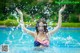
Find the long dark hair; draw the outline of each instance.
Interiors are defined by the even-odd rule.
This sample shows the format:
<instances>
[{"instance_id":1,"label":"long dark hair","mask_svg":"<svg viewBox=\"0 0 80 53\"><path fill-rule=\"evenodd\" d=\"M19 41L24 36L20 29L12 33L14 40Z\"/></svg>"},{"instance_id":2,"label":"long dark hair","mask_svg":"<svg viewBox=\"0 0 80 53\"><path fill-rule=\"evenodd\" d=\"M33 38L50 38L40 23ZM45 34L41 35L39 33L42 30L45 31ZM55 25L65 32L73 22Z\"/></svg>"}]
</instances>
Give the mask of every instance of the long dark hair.
<instances>
[{"instance_id":1,"label":"long dark hair","mask_svg":"<svg viewBox=\"0 0 80 53\"><path fill-rule=\"evenodd\" d=\"M46 24L45 18L42 18L38 20L36 24L36 28L35 26L37 34L39 33L38 29L40 21L41 23L42 21L44 25L45 23L44 28L44 32L47 33L48 31L47 26L47 22Z\"/></svg>"}]
</instances>

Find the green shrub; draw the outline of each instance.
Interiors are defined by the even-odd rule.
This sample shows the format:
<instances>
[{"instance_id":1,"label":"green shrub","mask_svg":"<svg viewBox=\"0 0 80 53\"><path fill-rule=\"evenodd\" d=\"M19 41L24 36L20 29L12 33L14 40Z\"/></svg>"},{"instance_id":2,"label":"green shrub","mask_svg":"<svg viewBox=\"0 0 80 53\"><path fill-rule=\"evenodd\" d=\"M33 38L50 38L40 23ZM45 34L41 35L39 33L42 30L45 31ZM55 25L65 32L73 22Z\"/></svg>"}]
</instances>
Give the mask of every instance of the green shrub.
<instances>
[{"instance_id":1,"label":"green shrub","mask_svg":"<svg viewBox=\"0 0 80 53\"><path fill-rule=\"evenodd\" d=\"M18 24L19 23L15 20L13 20L9 19L5 21L5 25L8 26L17 26Z\"/></svg>"},{"instance_id":2,"label":"green shrub","mask_svg":"<svg viewBox=\"0 0 80 53\"><path fill-rule=\"evenodd\" d=\"M69 22L79 22L79 20L77 16L73 14L72 13L69 17Z\"/></svg>"},{"instance_id":3,"label":"green shrub","mask_svg":"<svg viewBox=\"0 0 80 53\"><path fill-rule=\"evenodd\" d=\"M80 27L80 23L62 23L61 27ZM52 25L49 25L49 22L48 25L53 27L57 26L57 23L53 23Z\"/></svg>"},{"instance_id":4,"label":"green shrub","mask_svg":"<svg viewBox=\"0 0 80 53\"><path fill-rule=\"evenodd\" d=\"M36 23L34 22L25 22L25 25L28 25L34 27L36 26Z\"/></svg>"},{"instance_id":5,"label":"green shrub","mask_svg":"<svg viewBox=\"0 0 80 53\"><path fill-rule=\"evenodd\" d=\"M7 19L8 20L0 21L0 25L11 26L17 26L18 24L19 23L15 20ZM80 27L80 23L62 23L62 25L60 26L65 27ZM26 25L34 27L36 26L36 22L24 22L25 24ZM53 23L50 25L48 22L48 26L50 26L54 27L57 26L57 23Z\"/></svg>"},{"instance_id":6,"label":"green shrub","mask_svg":"<svg viewBox=\"0 0 80 53\"><path fill-rule=\"evenodd\" d=\"M4 25L6 23L4 21L0 21L0 25Z\"/></svg>"},{"instance_id":7,"label":"green shrub","mask_svg":"<svg viewBox=\"0 0 80 53\"><path fill-rule=\"evenodd\" d=\"M62 27L80 27L80 23L62 23Z\"/></svg>"}]
</instances>

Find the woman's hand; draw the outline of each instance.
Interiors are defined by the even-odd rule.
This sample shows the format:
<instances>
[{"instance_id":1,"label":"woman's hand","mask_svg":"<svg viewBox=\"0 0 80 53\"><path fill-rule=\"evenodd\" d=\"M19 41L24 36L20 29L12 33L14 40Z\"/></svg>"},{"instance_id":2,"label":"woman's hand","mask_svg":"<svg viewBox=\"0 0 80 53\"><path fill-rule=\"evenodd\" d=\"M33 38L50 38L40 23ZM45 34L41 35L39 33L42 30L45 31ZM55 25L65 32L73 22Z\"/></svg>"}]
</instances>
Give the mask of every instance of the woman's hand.
<instances>
[{"instance_id":1,"label":"woman's hand","mask_svg":"<svg viewBox=\"0 0 80 53\"><path fill-rule=\"evenodd\" d=\"M17 7L16 10L18 13L18 14L23 16L23 13L21 11L21 9L20 11Z\"/></svg>"},{"instance_id":2,"label":"woman's hand","mask_svg":"<svg viewBox=\"0 0 80 53\"><path fill-rule=\"evenodd\" d=\"M23 14L22 11L17 8L16 9L16 10L18 13L20 17L20 23L24 24L23 18Z\"/></svg>"},{"instance_id":3,"label":"woman's hand","mask_svg":"<svg viewBox=\"0 0 80 53\"><path fill-rule=\"evenodd\" d=\"M59 11L61 14L63 12L66 7L66 5L64 5Z\"/></svg>"}]
</instances>

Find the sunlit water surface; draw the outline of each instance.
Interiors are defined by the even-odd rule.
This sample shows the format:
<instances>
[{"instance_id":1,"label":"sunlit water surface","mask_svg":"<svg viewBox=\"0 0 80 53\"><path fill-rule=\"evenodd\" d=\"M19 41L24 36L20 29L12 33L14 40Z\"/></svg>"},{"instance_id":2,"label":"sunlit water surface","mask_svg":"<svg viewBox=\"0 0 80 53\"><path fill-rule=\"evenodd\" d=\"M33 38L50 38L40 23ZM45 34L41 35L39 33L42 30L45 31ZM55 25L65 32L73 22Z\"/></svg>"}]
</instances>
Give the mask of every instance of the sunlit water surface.
<instances>
[{"instance_id":1,"label":"sunlit water surface","mask_svg":"<svg viewBox=\"0 0 80 53\"><path fill-rule=\"evenodd\" d=\"M35 49L34 44L34 38L29 34L22 32L21 28L15 27L0 27L0 51L1 53L5 53L6 52L1 52L2 46L2 45L7 44L9 47L9 51L6 53L80 53L80 28L60 28L59 31L54 34L50 36L50 46L47 48L40 49L42 48ZM35 31L35 28L34 27L30 27L27 29L34 31ZM49 30L52 30L53 28L48 27Z\"/></svg>"}]
</instances>

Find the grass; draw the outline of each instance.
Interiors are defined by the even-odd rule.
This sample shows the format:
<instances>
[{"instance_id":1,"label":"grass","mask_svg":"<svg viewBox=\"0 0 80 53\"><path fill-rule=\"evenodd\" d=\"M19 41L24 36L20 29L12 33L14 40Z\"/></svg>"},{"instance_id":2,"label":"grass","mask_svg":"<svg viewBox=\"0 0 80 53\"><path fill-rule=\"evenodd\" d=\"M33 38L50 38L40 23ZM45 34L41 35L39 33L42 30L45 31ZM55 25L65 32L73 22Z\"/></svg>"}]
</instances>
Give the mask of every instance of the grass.
<instances>
[{"instance_id":1,"label":"grass","mask_svg":"<svg viewBox=\"0 0 80 53\"><path fill-rule=\"evenodd\" d=\"M62 23L61 27L80 27L80 23ZM57 23L53 23L52 25L49 25L53 27L57 26Z\"/></svg>"},{"instance_id":2,"label":"grass","mask_svg":"<svg viewBox=\"0 0 80 53\"><path fill-rule=\"evenodd\" d=\"M19 23L15 20L7 19L8 20L0 21L0 25L3 26L1 25L10 26L17 26L18 24ZM80 27L80 23L62 23L62 27ZM36 24L36 22L25 22L25 25L33 26L33 28ZM54 27L55 25L56 27L57 23L52 23L51 25L47 24L50 26Z\"/></svg>"},{"instance_id":3,"label":"grass","mask_svg":"<svg viewBox=\"0 0 80 53\"><path fill-rule=\"evenodd\" d=\"M15 20L7 19L8 20L0 21L0 25L11 26L17 26L18 24L19 23Z\"/></svg>"},{"instance_id":4,"label":"grass","mask_svg":"<svg viewBox=\"0 0 80 53\"><path fill-rule=\"evenodd\" d=\"M62 27L80 27L80 23L62 23Z\"/></svg>"}]
</instances>

